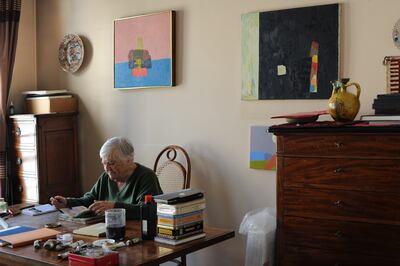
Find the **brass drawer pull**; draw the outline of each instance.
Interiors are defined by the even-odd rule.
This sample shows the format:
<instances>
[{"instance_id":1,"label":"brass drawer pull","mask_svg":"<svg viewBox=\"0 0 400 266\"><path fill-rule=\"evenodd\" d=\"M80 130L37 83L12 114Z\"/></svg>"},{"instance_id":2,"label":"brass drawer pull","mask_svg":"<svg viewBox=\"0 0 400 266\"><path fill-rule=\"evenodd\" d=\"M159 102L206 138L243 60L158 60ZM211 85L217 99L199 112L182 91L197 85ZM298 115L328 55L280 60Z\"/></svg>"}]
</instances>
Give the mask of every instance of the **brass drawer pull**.
<instances>
[{"instance_id":1,"label":"brass drawer pull","mask_svg":"<svg viewBox=\"0 0 400 266\"><path fill-rule=\"evenodd\" d=\"M334 173L341 173L345 171L341 168L338 168L334 170Z\"/></svg>"},{"instance_id":2,"label":"brass drawer pull","mask_svg":"<svg viewBox=\"0 0 400 266\"><path fill-rule=\"evenodd\" d=\"M342 142L339 141L335 142L336 149L337 148L341 148L344 144Z\"/></svg>"},{"instance_id":3,"label":"brass drawer pull","mask_svg":"<svg viewBox=\"0 0 400 266\"><path fill-rule=\"evenodd\" d=\"M343 232L339 230L336 232L335 231L335 235L338 239L339 238L343 236Z\"/></svg>"},{"instance_id":4,"label":"brass drawer pull","mask_svg":"<svg viewBox=\"0 0 400 266\"><path fill-rule=\"evenodd\" d=\"M14 133L15 131L15 135L17 136L21 136L21 129L18 127L16 127Z\"/></svg>"},{"instance_id":5,"label":"brass drawer pull","mask_svg":"<svg viewBox=\"0 0 400 266\"><path fill-rule=\"evenodd\" d=\"M21 165L22 163L22 159L18 157L17 159L16 157L16 163L17 165Z\"/></svg>"},{"instance_id":6,"label":"brass drawer pull","mask_svg":"<svg viewBox=\"0 0 400 266\"><path fill-rule=\"evenodd\" d=\"M336 207L341 207L342 205L342 201L340 200L338 200L334 202L334 205L338 206Z\"/></svg>"}]
</instances>

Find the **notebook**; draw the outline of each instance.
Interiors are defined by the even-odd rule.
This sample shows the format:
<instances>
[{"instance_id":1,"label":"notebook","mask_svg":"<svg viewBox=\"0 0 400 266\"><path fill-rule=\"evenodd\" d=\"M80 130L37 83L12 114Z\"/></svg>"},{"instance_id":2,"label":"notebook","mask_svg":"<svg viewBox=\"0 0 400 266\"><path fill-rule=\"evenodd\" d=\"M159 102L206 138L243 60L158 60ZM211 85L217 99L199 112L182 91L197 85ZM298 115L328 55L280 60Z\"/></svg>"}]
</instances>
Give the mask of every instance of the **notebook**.
<instances>
[{"instance_id":1,"label":"notebook","mask_svg":"<svg viewBox=\"0 0 400 266\"><path fill-rule=\"evenodd\" d=\"M32 244L36 239L46 240L54 237L61 232L58 231L53 229L45 228L39 228L41 229L36 229L31 231L25 232L9 235L4 236L0 236L0 240L4 241L9 243L11 248Z\"/></svg>"},{"instance_id":2,"label":"notebook","mask_svg":"<svg viewBox=\"0 0 400 266\"><path fill-rule=\"evenodd\" d=\"M44 214L57 211L57 210L53 205L47 204L43 204L45 205L39 205L29 208L24 209L21 211L22 213L23 214L31 216L35 216Z\"/></svg>"},{"instance_id":3,"label":"notebook","mask_svg":"<svg viewBox=\"0 0 400 266\"><path fill-rule=\"evenodd\" d=\"M88 236L101 237L106 235L106 227L105 223L97 223L95 224L77 229L73 230L74 235L75 234L84 235Z\"/></svg>"},{"instance_id":4,"label":"notebook","mask_svg":"<svg viewBox=\"0 0 400 266\"><path fill-rule=\"evenodd\" d=\"M9 244L8 243L4 241L1 240L1 237L25 232L36 230L36 228L25 226L15 226L6 229L0 230L0 246L4 246Z\"/></svg>"},{"instance_id":5,"label":"notebook","mask_svg":"<svg viewBox=\"0 0 400 266\"><path fill-rule=\"evenodd\" d=\"M163 194L155 196L154 197L154 201L158 203L171 204L176 204L191 201L196 199L203 198L204 196L203 192L193 188L188 188L190 189L185 189L178 191L170 193Z\"/></svg>"}]
</instances>

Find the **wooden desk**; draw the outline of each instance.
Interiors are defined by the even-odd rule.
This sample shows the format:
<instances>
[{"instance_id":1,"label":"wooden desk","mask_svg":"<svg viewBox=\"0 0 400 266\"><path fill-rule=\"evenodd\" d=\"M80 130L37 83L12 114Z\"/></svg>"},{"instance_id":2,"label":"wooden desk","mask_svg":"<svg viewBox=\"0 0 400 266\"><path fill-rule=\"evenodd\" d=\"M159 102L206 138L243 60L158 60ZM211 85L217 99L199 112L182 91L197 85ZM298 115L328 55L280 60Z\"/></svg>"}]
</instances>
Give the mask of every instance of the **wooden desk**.
<instances>
[{"instance_id":1,"label":"wooden desk","mask_svg":"<svg viewBox=\"0 0 400 266\"><path fill-rule=\"evenodd\" d=\"M205 238L193 241L177 246L173 246L159 243L152 241L145 241L130 247L119 248L119 265L152 265L166 262L170 260L218 243L234 237L234 231L206 227L204 230L206 234ZM0 265L68 265L68 260L60 261L57 257L58 251L49 251L43 248L35 250L32 245L12 249L7 247L0 248ZM21 215L5 220L10 226L23 225L41 228L44 224L58 221L59 212L52 213L33 217L24 215ZM127 221L126 234L127 237L140 237L140 226L138 221ZM83 226L75 223L65 221L61 221L62 227L55 229L64 232L72 232L72 230ZM96 240L98 238L74 235L74 241L81 239L88 242Z\"/></svg>"}]
</instances>

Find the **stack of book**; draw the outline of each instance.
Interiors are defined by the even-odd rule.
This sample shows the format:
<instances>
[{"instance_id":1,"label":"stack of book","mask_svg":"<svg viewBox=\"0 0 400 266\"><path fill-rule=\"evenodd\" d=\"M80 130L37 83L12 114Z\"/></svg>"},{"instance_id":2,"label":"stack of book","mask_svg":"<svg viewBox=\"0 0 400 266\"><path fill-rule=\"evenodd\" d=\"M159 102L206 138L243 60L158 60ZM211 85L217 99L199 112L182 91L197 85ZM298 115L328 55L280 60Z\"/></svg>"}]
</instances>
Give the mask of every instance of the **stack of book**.
<instances>
[{"instance_id":1,"label":"stack of book","mask_svg":"<svg viewBox=\"0 0 400 266\"><path fill-rule=\"evenodd\" d=\"M400 115L400 93L393 93L389 94L383 94L377 95L377 97L374 101L373 106L372 106L375 111L376 116L377 115Z\"/></svg>"},{"instance_id":2,"label":"stack of book","mask_svg":"<svg viewBox=\"0 0 400 266\"><path fill-rule=\"evenodd\" d=\"M155 237L155 241L173 245L179 245L205 236L203 229L204 222L203 217L203 213L206 206L205 200L203 192L193 189L188 189L153 197L157 204L157 236Z\"/></svg>"}]
</instances>

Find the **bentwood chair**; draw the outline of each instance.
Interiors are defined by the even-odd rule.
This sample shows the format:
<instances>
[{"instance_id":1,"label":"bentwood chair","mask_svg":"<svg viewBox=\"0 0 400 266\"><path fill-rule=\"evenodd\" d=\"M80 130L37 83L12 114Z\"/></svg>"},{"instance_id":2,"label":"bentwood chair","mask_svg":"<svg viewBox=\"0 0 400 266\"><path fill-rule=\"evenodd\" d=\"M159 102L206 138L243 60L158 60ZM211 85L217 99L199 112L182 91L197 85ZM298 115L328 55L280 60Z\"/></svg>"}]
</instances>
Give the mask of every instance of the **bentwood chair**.
<instances>
[{"instance_id":1,"label":"bentwood chair","mask_svg":"<svg viewBox=\"0 0 400 266\"><path fill-rule=\"evenodd\" d=\"M190 160L188 154L182 147L175 145L169 145L162 150L157 157L154 166L154 171L158 177L162 189L164 193L168 193L177 191L183 189L190 188L191 165Z\"/></svg>"},{"instance_id":2,"label":"bentwood chair","mask_svg":"<svg viewBox=\"0 0 400 266\"><path fill-rule=\"evenodd\" d=\"M169 145L162 150L157 157L154 166L154 171L158 177L162 189L164 193L168 193L178 191L178 190L190 188L191 166L190 159L187 152L181 147L176 145ZM186 266L186 255L182 255L180 262L178 259L170 260L180 266Z\"/></svg>"}]
</instances>

